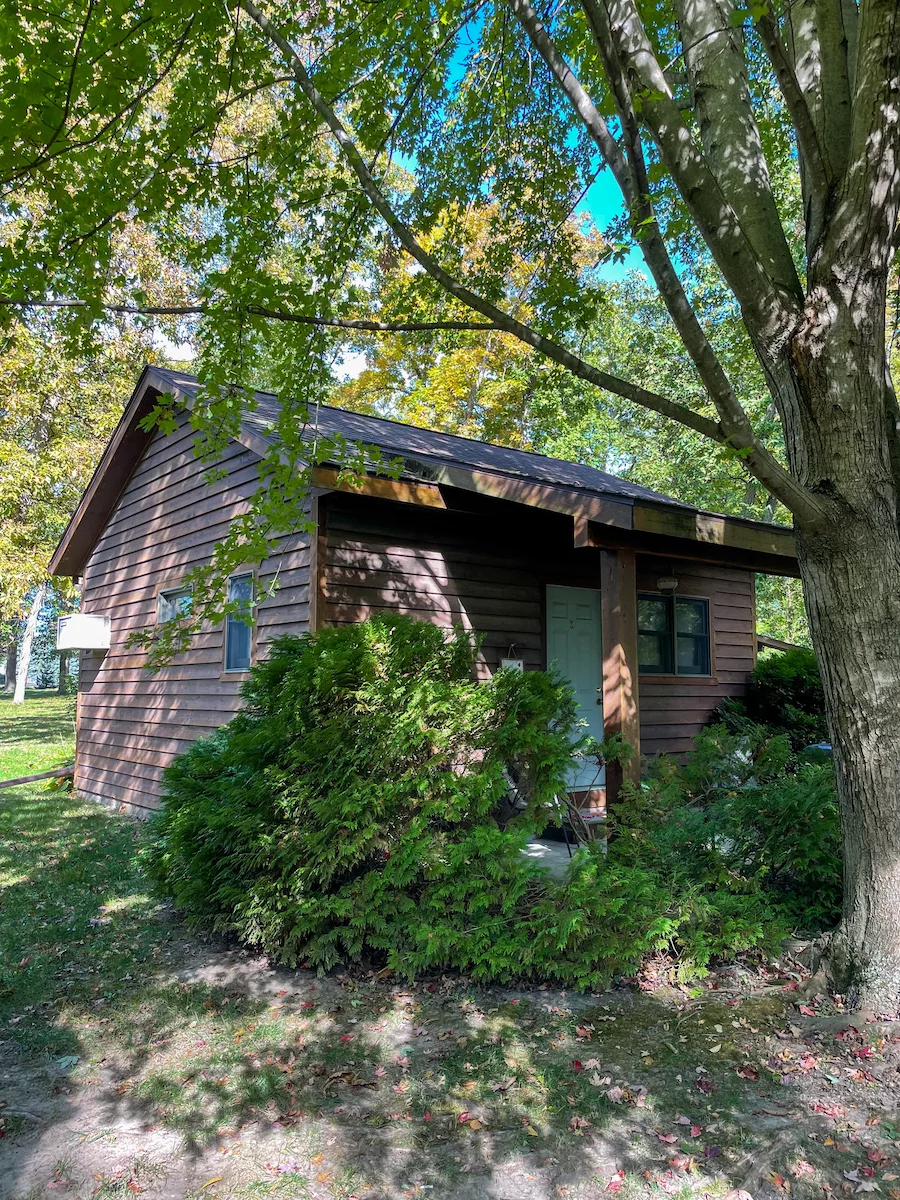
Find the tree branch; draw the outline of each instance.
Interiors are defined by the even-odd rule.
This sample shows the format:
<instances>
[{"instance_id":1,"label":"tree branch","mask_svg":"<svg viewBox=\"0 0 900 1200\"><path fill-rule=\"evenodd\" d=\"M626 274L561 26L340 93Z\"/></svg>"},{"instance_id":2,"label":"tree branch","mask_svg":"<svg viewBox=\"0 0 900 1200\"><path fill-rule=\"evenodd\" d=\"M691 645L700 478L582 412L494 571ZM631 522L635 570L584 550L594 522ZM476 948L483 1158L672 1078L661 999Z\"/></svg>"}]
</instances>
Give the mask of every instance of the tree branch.
<instances>
[{"instance_id":1,"label":"tree branch","mask_svg":"<svg viewBox=\"0 0 900 1200\"><path fill-rule=\"evenodd\" d=\"M59 131L53 137L33 160L17 168L0 181L4 186L12 185L23 177L61 156L95 144L147 95L163 82L175 67L194 22L194 17L190 17L176 44L174 52L164 67L161 73L131 96L126 104L101 125L91 136L73 144L64 144L51 153L50 148ZM80 123L80 118L73 127Z\"/></svg>"},{"instance_id":2,"label":"tree branch","mask_svg":"<svg viewBox=\"0 0 900 1200\"><path fill-rule=\"evenodd\" d=\"M769 345L787 337L799 314L802 298L799 288L787 289L774 282L746 234L739 219L682 116L641 21L634 0L607 0L605 7L612 42L629 76L632 94L640 93L640 112L650 130L667 167L698 228L743 311L749 327ZM598 18L598 0L580 0L593 29L602 36L603 22Z\"/></svg>"},{"instance_id":3,"label":"tree branch","mask_svg":"<svg viewBox=\"0 0 900 1200\"><path fill-rule=\"evenodd\" d=\"M279 321L371 332L400 333L448 330L463 331L487 331L497 329L496 325L490 322L459 321L405 322L380 322L364 319L320 317L277 310L251 304L236 307L234 312ZM15 299L0 297L0 306L28 309L52 309L95 308L114 314L149 316L202 316L211 314L216 308L210 305L176 305L144 306L109 303L92 304L88 301L76 299Z\"/></svg>"},{"instance_id":4,"label":"tree branch","mask_svg":"<svg viewBox=\"0 0 900 1200\"><path fill-rule=\"evenodd\" d=\"M703 153L744 232L769 275L780 288L802 298L802 290L772 190L768 167L751 99L742 29L733 27L732 18L739 19L735 11L735 0L677 0L680 31L685 44L684 56Z\"/></svg>"},{"instance_id":5,"label":"tree branch","mask_svg":"<svg viewBox=\"0 0 900 1200\"><path fill-rule=\"evenodd\" d=\"M369 170L358 148L334 111L312 82L301 59L289 43L251 0L236 1L285 57L302 92L332 133L343 155L373 207L403 247L443 289L465 306L483 315L499 330L509 333L580 378L636 404L666 416L722 444L728 444L728 437L719 425L687 407L599 369L510 315L451 276L432 255L423 248L408 225L399 218Z\"/></svg>"},{"instance_id":6,"label":"tree branch","mask_svg":"<svg viewBox=\"0 0 900 1200\"><path fill-rule=\"evenodd\" d=\"M70 114L74 86L80 58L89 23L93 14L94 0L88 0L87 11L76 41L67 86L65 102L62 109L62 114L59 122L45 145L44 152L46 154L66 125Z\"/></svg>"},{"instance_id":7,"label":"tree branch","mask_svg":"<svg viewBox=\"0 0 900 1200\"><path fill-rule=\"evenodd\" d=\"M794 126L802 172L806 181L806 246L808 259L820 238L823 230L825 206L833 175L823 154L812 113L782 40L777 20L771 13L766 13L757 21L757 29Z\"/></svg>"},{"instance_id":8,"label":"tree branch","mask_svg":"<svg viewBox=\"0 0 900 1200\"><path fill-rule=\"evenodd\" d=\"M827 230L817 260L811 264L811 286L830 286L829 277L841 279L842 286L869 287L873 278L879 278L880 305L886 301L887 272L894 251L900 201L900 109L897 102L898 82L900 75L900 11L894 0L871 0L862 7L856 82L845 175L838 185Z\"/></svg>"},{"instance_id":9,"label":"tree branch","mask_svg":"<svg viewBox=\"0 0 900 1200\"><path fill-rule=\"evenodd\" d=\"M848 56L848 47L853 35L845 27L845 7L841 0L816 0L816 16L820 61L820 83L822 94L822 137L835 178L840 179L847 168L853 103ZM852 21L856 22L856 7L854 3Z\"/></svg>"},{"instance_id":10,"label":"tree branch","mask_svg":"<svg viewBox=\"0 0 900 1200\"><path fill-rule=\"evenodd\" d=\"M508 0L509 6L585 126L618 183L634 227L639 230L638 244L684 345L716 409L730 445L745 456L748 467L799 516L809 508L813 497L798 485L756 437L748 416L740 403L688 299L670 257L653 210L639 130L627 86L605 19L605 10L598 9L599 29L595 31L605 70L618 104L621 124L629 144L628 161L593 102L558 49L528 0Z\"/></svg>"}]
</instances>

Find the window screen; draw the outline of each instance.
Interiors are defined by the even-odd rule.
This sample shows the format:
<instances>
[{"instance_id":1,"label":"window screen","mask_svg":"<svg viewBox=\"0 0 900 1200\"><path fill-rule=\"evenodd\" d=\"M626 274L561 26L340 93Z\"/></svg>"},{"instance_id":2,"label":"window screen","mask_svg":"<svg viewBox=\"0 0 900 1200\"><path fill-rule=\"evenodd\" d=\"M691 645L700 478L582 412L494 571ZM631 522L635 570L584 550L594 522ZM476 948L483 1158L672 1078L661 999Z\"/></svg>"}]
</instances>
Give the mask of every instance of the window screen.
<instances>
[{"instance_id":1,"label":"window screen","mask_svg":"<svg viewBox=\"0 0 900 1200\"><path fill-rule=\"evenodd\" d=\"M709 602L705 599L653 594L638 594L638 649L639 673L646 674L709 675L711 667L709 619Z\"/></svg>"},{"instance_id":2,"label":"window screen","mask_svg":"<svg viewBox=\"0 0 900 1200\"><path fill-rule=\"evenodd\" d=\"M250 615L253 596L253 577L251 573L234 576L229 579L227 601L237 605L236 611L226 615L225 670L248 670L251 664L252 640L252 626L247 622Z\"/></svg>"}]
</instances>

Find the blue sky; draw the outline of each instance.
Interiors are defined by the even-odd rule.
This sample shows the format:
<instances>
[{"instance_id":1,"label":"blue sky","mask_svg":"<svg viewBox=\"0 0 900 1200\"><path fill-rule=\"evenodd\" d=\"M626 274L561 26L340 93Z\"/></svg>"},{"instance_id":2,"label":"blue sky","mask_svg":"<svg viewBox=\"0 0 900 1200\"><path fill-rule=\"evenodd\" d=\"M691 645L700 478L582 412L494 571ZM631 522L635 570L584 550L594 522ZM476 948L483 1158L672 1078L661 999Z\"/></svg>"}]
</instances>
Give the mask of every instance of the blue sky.
<instances>
[{"instance_id":1,"label":"blue sky","mask_svg":"<svg viewBox=\"0 0 900 1200\"><path fill-rule=\"evenodd\" d=\"M581 203L576 207L576 213L589 215L600 230L605 229L609 224L622 210L622 197L611 171L607 169L600 173ZM599 273L603 279L613 281L621 279L631 271L644 269L643 258L636 246L631 246L622 262L611 260L601 266Z\"/></svg>"}]
</instances>

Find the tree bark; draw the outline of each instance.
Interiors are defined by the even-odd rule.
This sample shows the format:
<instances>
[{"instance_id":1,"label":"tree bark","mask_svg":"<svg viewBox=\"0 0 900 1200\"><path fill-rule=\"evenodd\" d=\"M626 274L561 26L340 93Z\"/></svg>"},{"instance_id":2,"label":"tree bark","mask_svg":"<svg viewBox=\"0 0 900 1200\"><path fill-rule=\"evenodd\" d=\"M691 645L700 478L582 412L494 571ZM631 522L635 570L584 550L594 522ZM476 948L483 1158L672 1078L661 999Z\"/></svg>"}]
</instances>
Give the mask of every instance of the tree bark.
<instances>
[{"instance_id":1,"label":"tree bark","mask_svg":"<svg viewBox=\"0 0 900 1200\"><path fill-rule=\"evenodd\" d=\"M26 686L30 665L31 653L39 616L46 591L46 583L41 583L35 591L22 640L22 646L17 665L16 683L13 702L17 704L24 703Z\"/></svg>"},{"instance_id":2,"label":"tree bark","mask_svg":"<svg viewBox=\"0 0 900 1200\"><path fill-rule=\"evenodd\" d=\"M892 1017L900 1011L900 543L895 522L862 516L850 526L829 536L799 537L801 570L812 639L821 666L834 759L842 829L844 896L842 921L829 950L832 981L837 990L848 993L852 1004Z\"/></svg>"},{"instance_id":3,"label":"tree bark","mask_svg":"<svg viewBox=\"0 0 900 1200\"><path fill-rule=\"evenodd\" d=\"M883 329L883 288L879 273L857 269L854 287L847 288L848 266L837 254L828 269L820 261L813 273L806 315L792 342L782 378L782 406L793 475L827 500L834 515L827 525L816 530L798 528L798 554L812 641L820 663L832 743L841 816L844 872L844 916L829 951L834 984L857 1004L881 1015L900 1014L900 531L898 527L898 482L894 474Z\"/></svg>"},{"instance_id":4,"label":"tree bark","mask_svg":"<svg viewBox=\"0 0 900 1200\"><path fill-rule=\"evenodd\" d=\"M15 683L17 671L18 643L17 639L13 639L7 648L6 663L6 671L3 691L7 693L12 693L15 688Z\"/></svg>"},{"instance_id":5,"label":"tree bark","mask_svg":"<svg viewBox=\"0 0 900 1200\"><path fill-rule=\"evenodd\" d=\"M69 661L70 651L60 651L59 656L59 673L57 691L59 695L64 695L66 691L66 685L69 673Z\"/></svg>"}]
</instances>

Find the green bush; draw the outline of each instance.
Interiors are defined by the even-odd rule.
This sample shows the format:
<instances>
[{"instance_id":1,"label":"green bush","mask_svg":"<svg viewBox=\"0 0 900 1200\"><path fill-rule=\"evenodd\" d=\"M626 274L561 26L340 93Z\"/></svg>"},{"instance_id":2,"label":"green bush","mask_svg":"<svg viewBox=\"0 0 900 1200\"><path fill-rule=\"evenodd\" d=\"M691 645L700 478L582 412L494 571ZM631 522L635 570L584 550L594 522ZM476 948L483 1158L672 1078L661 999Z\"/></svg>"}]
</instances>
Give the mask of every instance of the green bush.
<instances>
[{"instance_id":1,"label":"green bush","mask_svg":"<svg viewBox=\"0 0 900 1200\"><path fill-rule=\"evenodd\" d=\"M738 728L742 717L773 732L786 732L795 752L810 744L828 740L823 688L817 660L812 650L800 647L787 651L771 651L761 657L750 678L747 695L744 700L727 702L720 715L733 728Z\"/></svg>"},{"instance_id":2,"label":"green bush","mask_svg":"<svg viewBox=\"0 0 900 1200\"><path fill-rule=\"evenodd\" d=\"M182 755L166 773L164 805L150 862L155 878L191 919L229 930L287 963L307 960L324 967L374 954L408 975L433 967L454 966L483 978L518 973L528 936L518 918L538 889L541 872L519 854L529 836L546 822L547 807L563 787L576 723L570 686L551 673L501 671L486 683L473 682L474 643L460 630L449 641L431 624L386 617L304 638L280 638L244 689L247 707L226 727ZM507 764L514 764L530 800L527 809L504 825L498 820L508 788Z\"/></svg>"},{"instance_id":3,"label":"green bush","mask_svg":"<svg viewBox=\"0 0 900 1200\"><path fill-rule=\"evenodd\" d=\"M581 987L604 986L613 975L637 971L647 955L662 951L674 957L683 978L703 970L711 958L775 946L797 919L796 898L805 886L831 880L832 829L827 788L810 791L813 775L787 776L788 742L759 736L755 744L722 728L704 733L687 768L660 759L649 780L619 805L609 850L599 842L576 854L564 883L555 883L519 852L530 836L542 830L555 796L563 790L577 725L571 688L554 673L501 671L486 683L473 681L474 642L460 630L449 640L433 625L387 616L308 637L279 639L245 686L246 708L227 726L181 755L165 775L165 801L148 860L153 877L191 922L232 933L285 963L309 962L321 968L360 960L389 966L408 978L432 969L458 969L483 982L542 977ZM528 799L524 810L511 812L508 800L512 777ZM814 820L820 844L804 839L798 824Z\"/></svg>"},{"instance_id":4,"label":"green bush","mask_svg":"<svg viewBox=\"0 0 900 1200\"><path fill-rule=\"evenodd\" d=\"M705 729L695 740L695 750L684 767L664 757L652 764L649 778L616 807L616 835L610 855L632 866L651 869L674 897L694 898L702 905L713 906L695 932L690 922L680 957L701 964L707 945L715 957L725 952L728 944L769 945L790 928L814 932L834 922L839 914L841 895L840 833L832 764L804 763L796 768L787 735L772 735L762 727L748 725L737 734L721 724ZM700 946L700 959L689 947Z\"/></svg>"}]
</instances>

